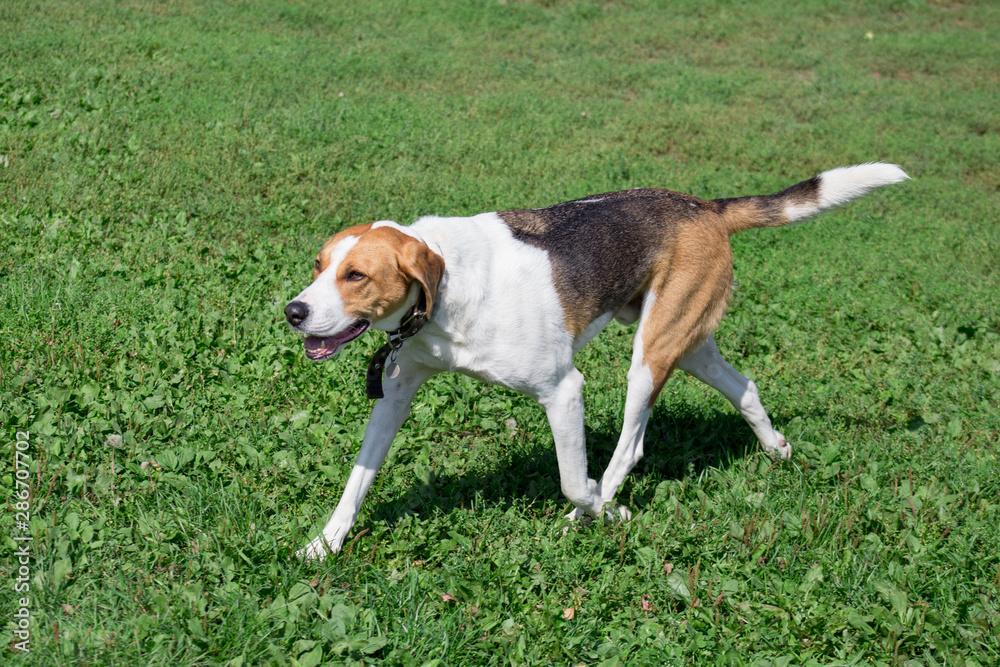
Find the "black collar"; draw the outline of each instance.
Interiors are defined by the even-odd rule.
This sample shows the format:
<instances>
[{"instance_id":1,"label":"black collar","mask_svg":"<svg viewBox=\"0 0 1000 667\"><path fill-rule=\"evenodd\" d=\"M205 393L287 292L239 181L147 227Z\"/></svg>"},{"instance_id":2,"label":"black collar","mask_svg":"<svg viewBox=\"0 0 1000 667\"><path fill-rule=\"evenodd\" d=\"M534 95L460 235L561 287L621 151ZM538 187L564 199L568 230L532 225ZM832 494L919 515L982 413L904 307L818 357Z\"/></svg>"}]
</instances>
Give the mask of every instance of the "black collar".
<instances>
[{"instance_id":1,"label":"black collar","mask_svg":"<svg viewBox=\"0 0 1000 667\"><path fill-rule=\"evenodd\" d=\"M391 355L393 360L405 341L417 334L422 327L429 321L425 294L421 291L418 301L403 318L399 328L394 331L388 332L388 341L374 354L369 363L366 378L366 391L369 399L380 399L385 397L382 386L382 378L387 359Z\"/></svg>"}]
</instances>

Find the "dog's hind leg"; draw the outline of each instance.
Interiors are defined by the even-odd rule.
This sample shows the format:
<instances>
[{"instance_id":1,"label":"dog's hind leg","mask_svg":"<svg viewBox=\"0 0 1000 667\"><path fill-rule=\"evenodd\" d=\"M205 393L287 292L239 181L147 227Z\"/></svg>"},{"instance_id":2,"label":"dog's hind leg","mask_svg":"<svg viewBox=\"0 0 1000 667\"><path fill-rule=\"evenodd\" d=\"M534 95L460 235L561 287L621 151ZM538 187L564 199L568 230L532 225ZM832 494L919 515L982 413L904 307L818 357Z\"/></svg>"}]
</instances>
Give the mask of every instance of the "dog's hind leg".
<instances>
[{"instance_id":1,"label":"dog's hind leg","mask_svg":"<svg viewBox=\"0 0 1000 667\"><path fill-rule=\"evenodd\" d=\"M791 448L784 437L773 428L770 420L760 400L756 385L733 368L721 355L715 341L711 335L697 348L686 355L679 363L680 368L722 393L739 412L751 427L766 452L775 458L788 459L791 455Z\"/></svg>"},{"instance_id":2,"label":"dog's hind leg","mask_svg":"<svg viewBox=\"0 0 1000 667\"><path fill-rule=\"evenodd\" d=\"M670 336L670 332L655 331L650 325L651 314L657 310L656 305L659 300L655 294L648 292L644 300L638 329L633 341L633 355L628 374L628 384L622 430L615 451L598 485L598 492L605 503L611 503L624 479L644 454L644 434L655 401L663 385L682 355L683 348L675 350L671 356L650 360L648 336ZM616 518L615 511L623 519L631 518L629 511L620 505L605 510L605 518Z\"/></svg>"},{"instance_id":3,"label":"dog's hind leg","mask_svg":"<svg viewBox=\"0 0 1000 667\"><path fill-rule=\"evenodd\" d=\"M681 241L659 271L654 274L643 298L639 322L633 344L633 354L628 376L628 386L622 432L613 456L598 486L598 492L606 504L613 500L626 476L643 455L644 433L654 404L663 386L683 357L709 335L720 320L728 301L732 274L729 248L726 238L707 238L702 235L697 240ZM627 519L627 510L618 509L618 513ZM605 516L613 514L605 510Z\"/></svg>"},{"instance_id":4,"label":"dog's hind leg","mask_svg":"<svg viewBox=\"0 0 1000 667\"><path fill-rule=\"evenodd\" d=\"M644 434L658 390L654 386L652 374L649 367L644 363L642 328L641 323L633 342L633 353L632 360L628 373L628 381L623 424L618 444L598 486L598 492L605 503L611 503L625 477L643 455ZM629 510L623 506L611 506L605 512L605 518L613 519L620 517L626 520L632 517ZM654 298L648 294L643 306L651 305ZM643 316L646 310L644 306Z\"/></svg>"}]
</instances>

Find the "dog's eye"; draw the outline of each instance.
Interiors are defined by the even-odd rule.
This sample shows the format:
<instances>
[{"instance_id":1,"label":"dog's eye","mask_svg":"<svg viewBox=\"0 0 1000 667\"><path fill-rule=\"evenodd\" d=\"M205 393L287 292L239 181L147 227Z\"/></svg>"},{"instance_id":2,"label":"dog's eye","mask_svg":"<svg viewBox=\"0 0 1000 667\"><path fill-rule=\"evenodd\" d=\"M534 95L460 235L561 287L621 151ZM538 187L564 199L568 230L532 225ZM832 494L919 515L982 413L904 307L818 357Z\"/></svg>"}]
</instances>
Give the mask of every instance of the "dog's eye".
<instances>
[{"instance_id":1,"label":"dog's eye","mask_svg":"<svg viewBox=\"0 0 1000 667\"><path fill-rule=\"evenodd\" d=\"M352 282L359 282L365 279L367 276L356 270L352 270L346 275L346 280Z\"/></svg>"},{"instance_id":2,"label":"dog's eye","mask_svg":"<svg viewBox=\"0 0 1000 667\"><path fill-rule=\"evenodd\" d=\"M314 270L317 274L321 272L321 266L320 261L318 258L314 260Z\"/></svg>"}]
</instances>

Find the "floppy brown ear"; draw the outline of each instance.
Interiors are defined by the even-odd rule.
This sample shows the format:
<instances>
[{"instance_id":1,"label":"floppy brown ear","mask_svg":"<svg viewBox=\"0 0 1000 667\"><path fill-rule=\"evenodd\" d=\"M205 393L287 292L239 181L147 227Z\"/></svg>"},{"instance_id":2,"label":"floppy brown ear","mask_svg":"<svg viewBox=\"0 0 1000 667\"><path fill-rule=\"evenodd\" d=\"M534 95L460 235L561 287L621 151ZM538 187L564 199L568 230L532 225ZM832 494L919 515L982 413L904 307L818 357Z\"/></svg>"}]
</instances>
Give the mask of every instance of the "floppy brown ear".
<instances>
[{"instance_id":1,"label":"floppy brown ear","mask_svg":"<svg viewBox=\"0 0 1000 667\"><path fill-rule=\"evenodd\" d=\"M399 264L402 271L416 280L420 283L426 300L427 318L431 316L445 268L444 260L441 256L431 250L426 244L419 240L410 238L408 243L401 249Z\"/></svg>"}]
</instances>

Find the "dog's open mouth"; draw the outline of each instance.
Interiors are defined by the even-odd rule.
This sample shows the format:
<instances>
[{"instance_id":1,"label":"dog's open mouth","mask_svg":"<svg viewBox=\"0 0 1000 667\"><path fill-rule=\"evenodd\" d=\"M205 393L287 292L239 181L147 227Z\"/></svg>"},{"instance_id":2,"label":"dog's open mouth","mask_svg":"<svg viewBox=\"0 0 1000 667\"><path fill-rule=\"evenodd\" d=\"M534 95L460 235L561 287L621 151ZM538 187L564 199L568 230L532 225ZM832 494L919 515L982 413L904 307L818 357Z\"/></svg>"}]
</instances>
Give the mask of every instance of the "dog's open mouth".
<instances>
[{"instance_id":1,"label":"dog's open mouth","mask_svg":"<svg viewBox=\"0 0 1000 667\"><path fill-rule=\"evenodd\" d=\"M304 340L304 349L308 358L315 361L327 360L337 354L345 345L359 336L370 327L369 320L360 319L355 322L342 332L330 337L307 336Z\"/></svg>"}]
</instances>

